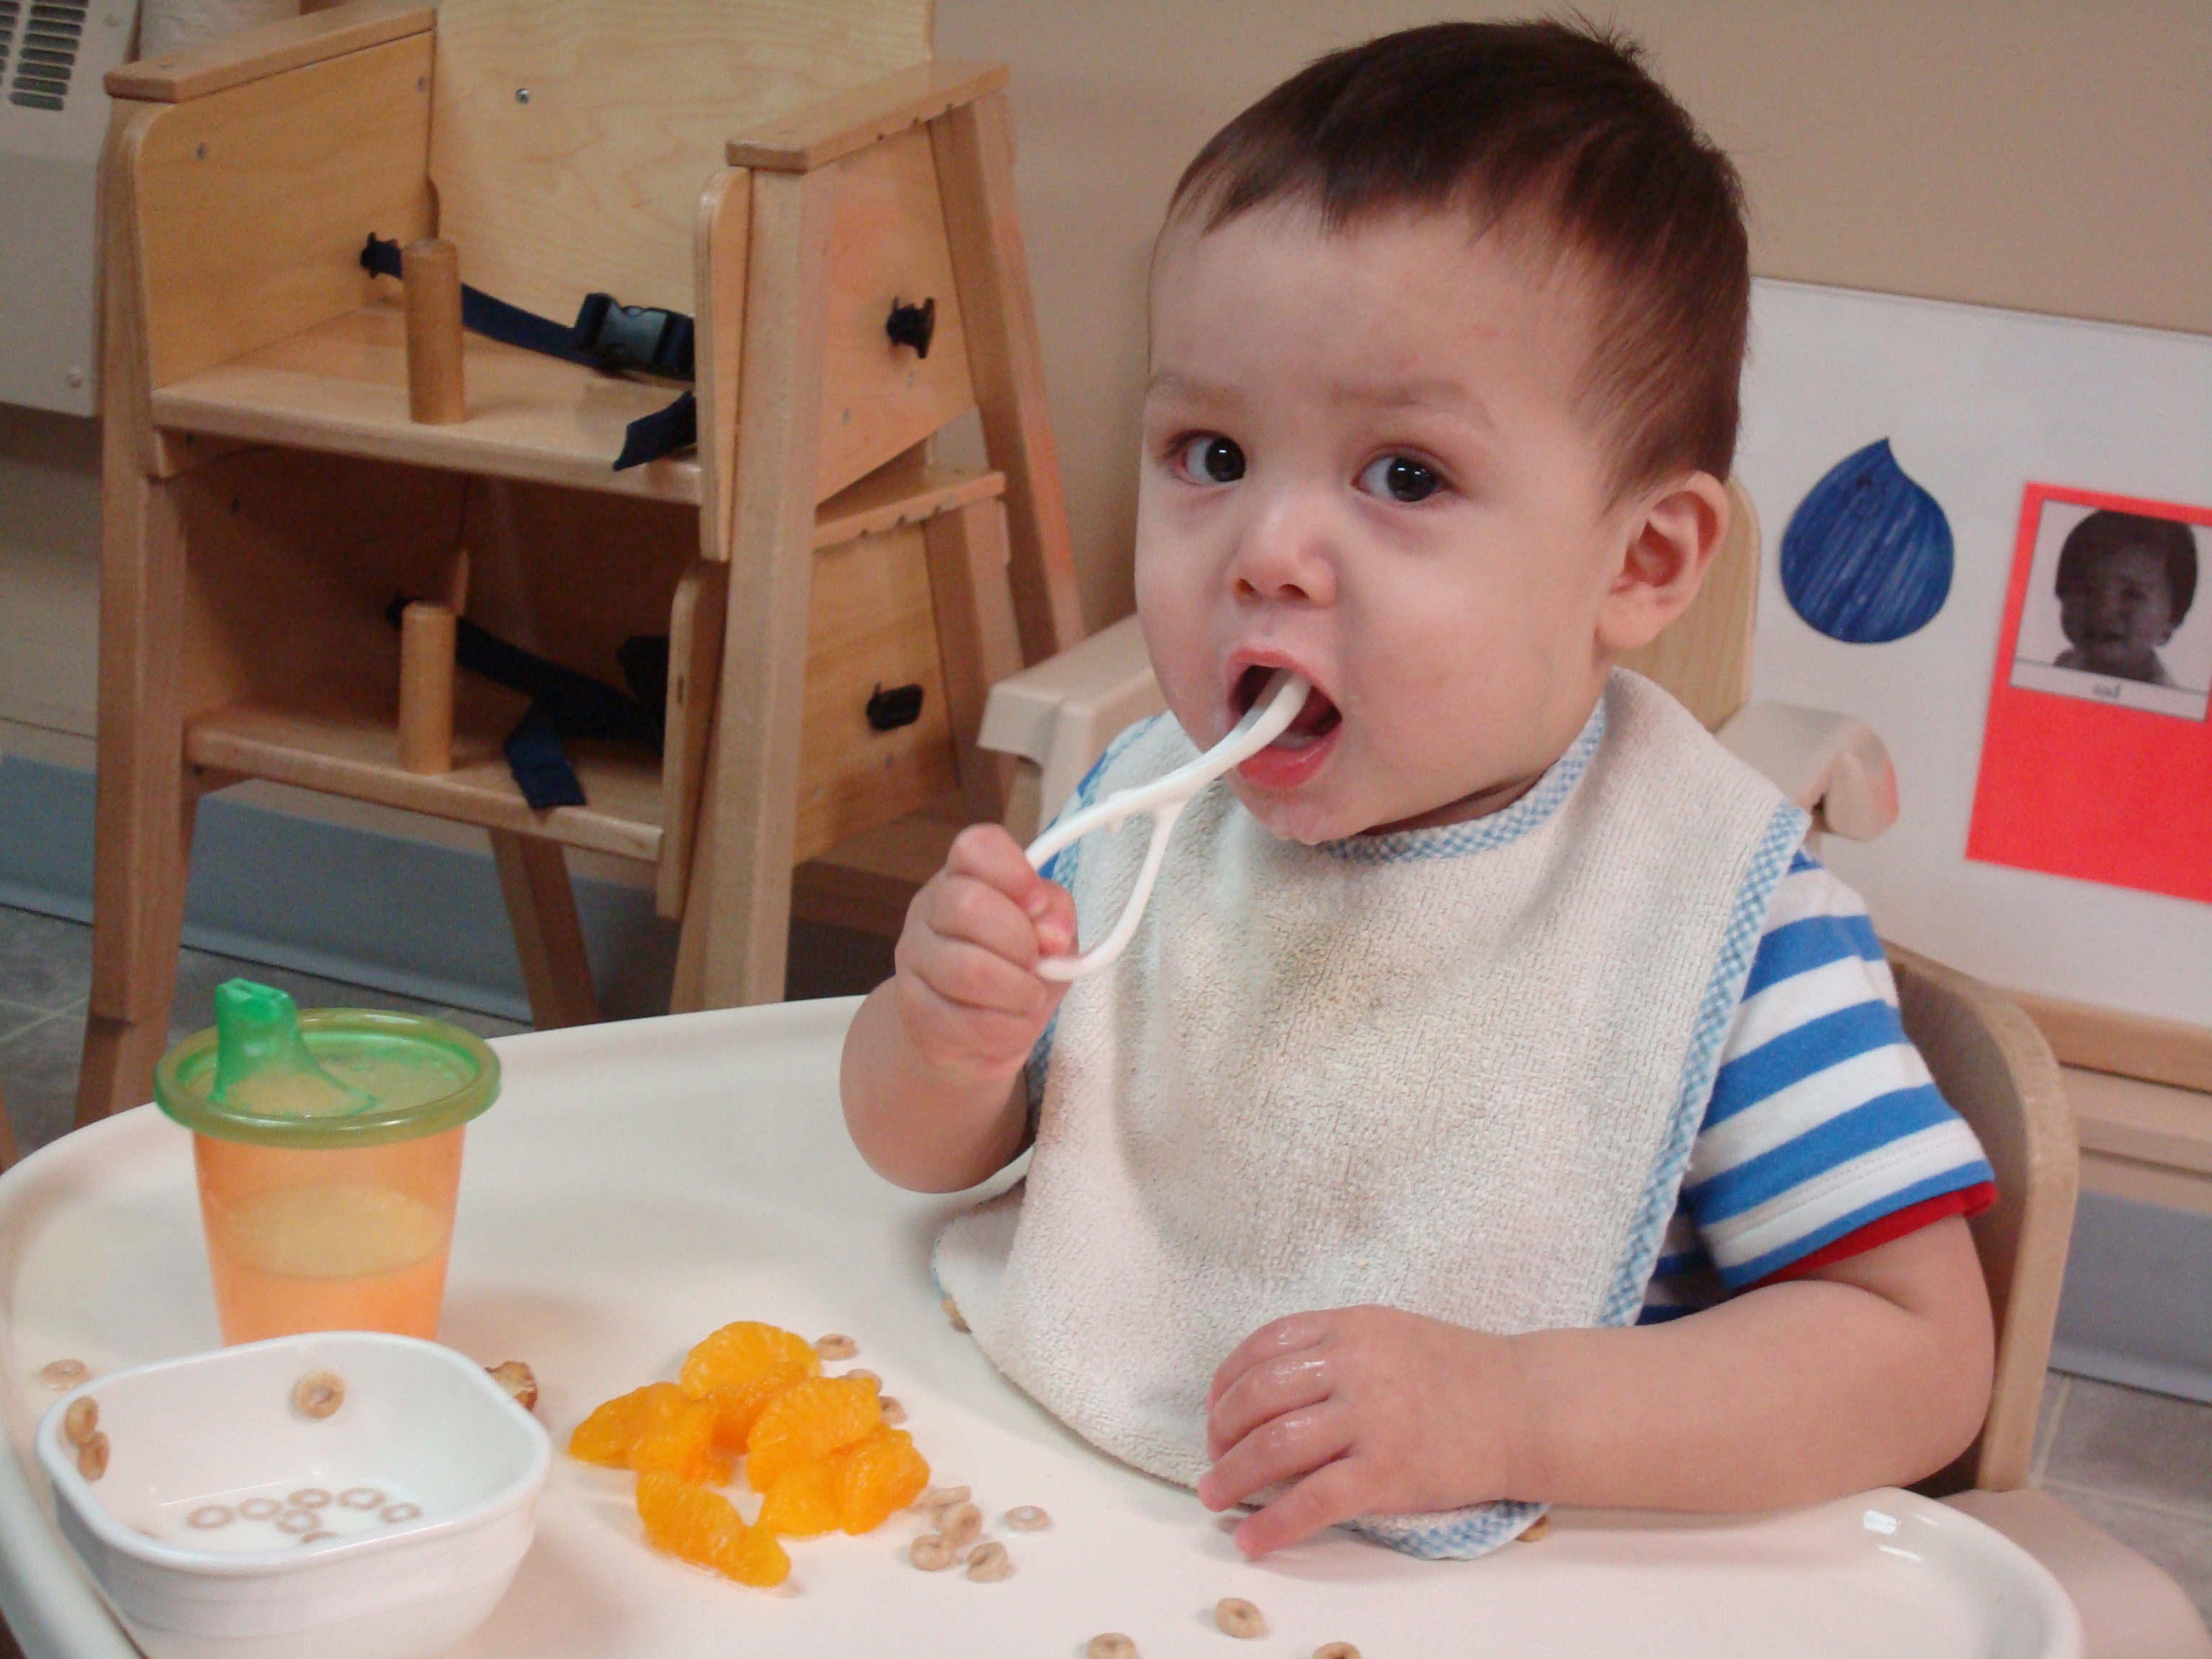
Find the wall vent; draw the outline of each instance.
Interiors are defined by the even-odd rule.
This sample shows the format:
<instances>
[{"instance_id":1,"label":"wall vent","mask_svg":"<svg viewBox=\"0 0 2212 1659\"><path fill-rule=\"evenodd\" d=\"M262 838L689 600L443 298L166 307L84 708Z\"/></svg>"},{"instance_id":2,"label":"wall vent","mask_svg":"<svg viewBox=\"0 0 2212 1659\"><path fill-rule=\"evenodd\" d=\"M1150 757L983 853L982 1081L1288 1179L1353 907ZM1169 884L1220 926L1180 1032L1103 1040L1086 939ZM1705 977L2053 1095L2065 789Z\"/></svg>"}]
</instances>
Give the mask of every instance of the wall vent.
<instances>
[{"instance_id":1,"label":"wall vent","mask_svg":"<svg viewBox=\"0 0 2212 1659\"><path fill-rule=\"evenodd\" d=\"M23 13L8 70L8 102L20 107L58 112L65 109L73 73L82 50L88 5L66 0L0 0L0 13L21 9Z\"/></svg>"},{"instance_id":2,"label":"wall vent","mask_svg":"<svg viewBox=\"0 0 2212 1659\"><path fill-rule=\"evenodd\" d=\"M94 412L97 377L94 346L97 163L112 108L102 80L125 58L137 29L137 0L0 0L0 295L6 295L6 326L0 329L0 401L84 416Z\"/></svg>"}]
</instances>

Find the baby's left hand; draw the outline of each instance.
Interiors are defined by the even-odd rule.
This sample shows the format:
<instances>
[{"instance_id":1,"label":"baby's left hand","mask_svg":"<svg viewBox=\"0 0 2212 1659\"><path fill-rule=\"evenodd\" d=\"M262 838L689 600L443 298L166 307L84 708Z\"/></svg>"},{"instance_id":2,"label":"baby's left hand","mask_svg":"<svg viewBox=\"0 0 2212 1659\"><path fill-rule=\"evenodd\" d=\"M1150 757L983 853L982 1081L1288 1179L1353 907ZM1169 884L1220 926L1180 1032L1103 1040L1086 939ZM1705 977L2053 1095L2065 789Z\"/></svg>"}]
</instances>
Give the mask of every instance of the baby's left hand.
<instances>
[{"instance_id":1,"label":"baby's left hand","mask_svg":"<svg viewBox=\"0 0 2212 1659\"><path fill-rule=\"evenodd\" d=\"M1217 1370L1208 1395L1208 1455L1214 1462L1196 1489L1208 1509L1223 1510L1275 1482L1297 1483L1237 1526L1233 1541L1250 1556L1284 1547L1339 1522L1373 1511L1421 1511L1455 1508L1508 1494L1512 1444L1525 1411L1509 1340L1386 1307L1363 1306L1291 1316L1262 1327L1243 1340Z\"/></svg>"}]
</instances>

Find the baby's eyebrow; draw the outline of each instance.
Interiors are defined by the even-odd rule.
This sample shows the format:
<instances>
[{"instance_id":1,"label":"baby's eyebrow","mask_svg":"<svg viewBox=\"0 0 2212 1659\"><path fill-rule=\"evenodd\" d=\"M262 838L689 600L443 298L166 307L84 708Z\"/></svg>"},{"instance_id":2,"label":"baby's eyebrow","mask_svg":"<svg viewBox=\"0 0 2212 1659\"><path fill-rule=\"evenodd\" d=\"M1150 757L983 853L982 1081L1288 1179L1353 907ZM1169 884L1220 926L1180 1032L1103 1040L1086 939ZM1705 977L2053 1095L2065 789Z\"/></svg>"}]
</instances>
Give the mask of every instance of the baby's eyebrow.
<instances>
[{"instance_id":1,"label":"baby's eyebrow","mask_svg":"<svg viewBox=\"0 0 2212 1659\"><path fill-rule=\"evenodd\" d=\"M1146 398L1162 397L1202 404L1224 404L1235 401L1237 394L1232 386L1207 380L1172 368L1155 370L1146 384Z\"/></svg>"},{"instance_id":2,"label":"baby's eyebrow","mask_svg":"<svg viewBox=\"0 0 2212 1659\"><path fill-rule=\"evenodd\" d=\"M1479 429L1493 429L1495 424L1485 403L1461 380L1449 376L1419 376L1386 380L1334 381L1322 387L1330 402L1361 405L1386 413L1406 410L1438 410L1460 416ZM1237 388L1170 368L1155 371L1146 384L1146 399L1164 398L1202 405L1223 406L1241 401Z\"/></svg>"},{"instance_id":3,"label":"baby's eyebrow","mask_svg":"<svg viewBox=\"0 0 2212 1659\"><path fill-rule=\"evenodd\" d=\"M1430 376L1385 380L1335 382L1326 388L1334 402L1363 404L1383 411L1413 409L1439 410L1462 416L1475 425L1487 428L1495 425L1485 403L1462 381L1449 376Z\"/></svg>"}]
</instances>

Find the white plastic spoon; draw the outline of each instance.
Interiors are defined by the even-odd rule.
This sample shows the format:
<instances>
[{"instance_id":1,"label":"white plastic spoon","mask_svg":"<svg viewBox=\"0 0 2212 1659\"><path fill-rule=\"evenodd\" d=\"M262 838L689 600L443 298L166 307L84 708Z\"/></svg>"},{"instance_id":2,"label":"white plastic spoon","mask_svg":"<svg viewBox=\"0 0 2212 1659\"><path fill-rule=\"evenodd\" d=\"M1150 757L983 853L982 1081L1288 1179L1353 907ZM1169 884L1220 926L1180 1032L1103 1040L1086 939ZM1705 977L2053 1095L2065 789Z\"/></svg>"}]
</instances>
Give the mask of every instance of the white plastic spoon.
<instances>
[{"instance_id":1,"label":"white plastic spoon","mask_svg":"<svg viewBox=\"0 0 2212 1659\"><path fill-rule=\"evenodd\" d=\"M1252 706L1226 736L1198 758L1152 781L1126 789L1052 827L1027 848L1029 863L1038 870L1056 853L1096 830L1116 829L1130 817L1145 814L1154 819L1146 859L1121 916L1107 939L1085 954L1048 957L1036 965L1036 975L1049 981L1071 981L1092 975L1113 963L1132 939L1156 880L1171 832L1183 808L1206 787L1271 744L1290 726L1306 701L1311 683L1290 670L1279 670Z\"/></svg>"}]
</instances>

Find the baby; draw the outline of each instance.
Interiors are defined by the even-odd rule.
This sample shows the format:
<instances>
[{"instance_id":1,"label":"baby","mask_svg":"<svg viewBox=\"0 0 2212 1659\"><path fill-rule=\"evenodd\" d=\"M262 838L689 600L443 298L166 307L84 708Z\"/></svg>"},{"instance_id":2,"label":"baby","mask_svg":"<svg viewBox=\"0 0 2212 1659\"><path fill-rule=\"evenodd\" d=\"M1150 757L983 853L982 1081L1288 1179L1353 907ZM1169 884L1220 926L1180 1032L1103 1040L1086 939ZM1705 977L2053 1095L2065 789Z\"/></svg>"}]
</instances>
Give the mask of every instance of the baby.
<instances>
[{"instance_id":1,"label":"baby","mask_svg":"<svg viewBox=\"0 0 2212 1659\"><path fill-rule=\"evenodd\" d=\"M1115 915L1142 854L1142 832L1079 843L1039 876L1001 830L971 828L912 906L889 981L856 1015L842 1073L849 1132L873 1168L916 1190L963 1189L1034 1148L1024 1182L947 1229L934 1267L994 1362L1093 1443L1224 1509L1252 1504L1235 1541L1258 1554L1341 1522L1417 1554L1472 1556L1519 1534L1548 1502L1735 1510L1808 1501L1929 1474L1972 1441L1989 1395L1990 1313L1964 1218L1990 1199L1990 1170L1902 1033L1891 980L1862 904L1801 850L1808 819L1650 683L1610 666L1688 606L1725 529L1749 280L1735 175L1625 46L1561 24L1425 27L1321 59L1234 120L1180 181L1155 253L1135 562L1141 626L1170 712L1118 737L1068 810L1166 771L1218 739L1282 667L1315 687L1291 730L1187 810L1136 940L1113 970L1067 990L1032 970Z\"/></svg>"},{"instance_id":2,"label":"baby","mask_svg":"<svg viewBox=\"0 0 2212 1659\"><path fill-rule=\"evenodd\" d=\"M2194 598L2198 566L2193 532L2185 522L2101 508L2090 514L2069 532L2062 545L2055 584L2061 607L2061 625L2070 647L2058 655L2055 666L2167 687L2174 685L2158 654L2185 618Z\"/></svg>"}]
</instances>

